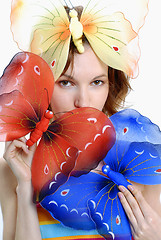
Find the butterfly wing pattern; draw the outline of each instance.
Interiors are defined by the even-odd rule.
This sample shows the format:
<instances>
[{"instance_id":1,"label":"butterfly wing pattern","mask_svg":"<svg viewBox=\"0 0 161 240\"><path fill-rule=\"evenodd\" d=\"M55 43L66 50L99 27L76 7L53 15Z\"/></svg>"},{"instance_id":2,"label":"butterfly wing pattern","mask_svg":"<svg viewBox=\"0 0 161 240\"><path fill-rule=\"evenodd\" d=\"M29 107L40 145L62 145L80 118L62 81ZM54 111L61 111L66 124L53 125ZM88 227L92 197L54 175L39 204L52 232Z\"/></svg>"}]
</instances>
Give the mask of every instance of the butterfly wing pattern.
<instances>
[{"instance_id":1,"label":"butterfly wing pattern","mask_svg":"<svg viewBox=\"0 0 161 240\"><path fill-rule=\"evenodd\" d=\"M116 141L104 160L109 168L112 170L108 176L111 180L111 183L100 192L99 192L97 196L89 201L88 205L90 209L92 219L95 221L98 232L106 238L109 233L116 239L131 239L131 233L128 221L124 213L117 194L118 192L117 185L122 185L127 186L129 180L142 184L151 185L161 183L161 174L160 176L161 168L161 136L159 127L151 122L149 119L143 116L136 111L131 109L127 109L115 114L110 118L116 130Z\"/></svg>"},{"instance_id":2,"label":"butterfly wing pattern","mask_svg":"<svg viewBox=\"0 0 161 240\"><path fill-rule=\"evenodd\" d=\"M61 136L72 145L79 149L79 155L77 160L76 165L72 173L72 175L78 176L82 172L86 173L97 166L100 161L106 156L106 154L111 148L115 142L116 134L112 124L105 114L96 109L92 108L85 107L83 108L79 108L69 112L69 113L64 114L62 118L60 118L50 126L50 130L53 126L55 129L55 123L60 130L56 133ZM87 158L88 160L88 165L87 162Z\"/></svg>"},{"instance_id":3,"label":"butterfly wing pattern","mask_svg":"<svg viewBox=\"0 0 161 240\"><path fill-rule=\"evenodd\" d=\"M0 108L0 141L10 141L26 135L31 132L30 138L27 142L27 146L31 146L29 142L32 144L42 137L34 156L32 166L32 181L34 189L34 202L39 202L46 196L56 191L58 187L67 181L70 174L75 175L80 175L87 172L96 167L101 160L106 156L107 152L115 142L115 131L111 122L104 113L92 108L85 108L77 109L65 114L61 117L57 119L48 127L49 120L45 129L42 123L52 95L54 84L54 80L52 72L46 62L41 58L34 54L25 52L16 55L5 70L1 80L1 92L0 99L1 103ZM84 159L86 155L88 162L88 165ZM42 131L40 125L42 126Z\"/></svg>"},{"instance_id":4,"label":"butterfly wing pattern","mask_svg":"<svg viewBox=\"0 0 161 240\"><path fill-rule=\"evenodd\" d=\"M93 108L79 108L81 109L76 109L67 113L63 114L63 116L57 119L49 126L48 131L44 133L42 143L40 143L38 147L34 156L32 167L33 183L34 189L37 189L37 193L35 196L41 201L44 197L44 193L48 195L54 192L57 188L57 186L61 185L68 180L69 175L79 176L85 173L86 174L92 169L96 167L100 161L104 158L109 150L115 142L115 131L111 122L102 112ZM76 162L72 156L77 156L77 152L73 149L79 149L79 153ZM39 163L40 159L43 155L43 160L41 166ZM45 186L44 182L48 177L48 182ZM53 173L53 169L57 169L57 171ZM37 169L39 165L41 169ZM44 189L41 187L44 186Z\"/></svg>"},{"instance_id":5,"label":"butterfly wing pattern","mask_svg":"<svg viewBox=\"0 0 161 240\"><path fill-rule=\"evenodd\" d=\"M13 58L9 64L6 68L0 80L0 96L4 93L9 93L15 90L20 91L26 100L31 104L35 111L38 116L39 120L40 120L44 113L47 109L53 92L54 86L54 79L53 74L48 65L43 59L35 54L27 52L18 52Z\"/></svg>"},{"instance_id":6,"label":"butterfly wing pattern","mask_svg":"<svg viewBox=\"0 0 161 240\"><path fill-rule=\"evenodd\" d=\"M95 225L90 216L89 210L87 204L88 199L95 197L100 190L107 185L108 181L107 178L103 177L100 180L100 175L90 172L90 173L83 175L79 177L75 177L71 176L67 182L63 185L52 195L46 197L41 203L42 206L50 212L52 216L60 221L66 226L76 229L81 229L88 230L95 229Z\"/></svg>"},{"instance_id":7,"label":"butterfly wing pattern","mask_svg":"<svg viewBox=\"0 0 161 240\"><path fill-rule=\"evenodd\" d=\"M77 229L84 229L84 230L96 228L100 234L106 239L132 239L131 231L129 223L125 213L118 197L118 185L122 185L126 186L130 184L129 180L142 184L161 184L161 146L160 142L161 136L158 126L154 124L147 118L143 116L136 111L131 109L128 109L117 113L110 118L116 128L116 141L113 147L109 151L104 159L106 163L105 168L110 168L110 174L103 175L92 172L88 173L76 178L71 176L68 181L57 190L57 192L47 197L41 202L42 206L50 212L52 216L60 221L66 226Z\"/></svg>"},{"instance_id":8,"label":"butterfly wing pattern","mask_svg":"<svg viewBox=\"0 0 161 240\"><path fill-rule=\"evenodd\" d=\"M0 96L0 110L1 108L0 115L0 141L11 141L26 135L34 129L36 125L36 122L38 122L38 117L35 112L33 108L20 92L16 90L15 90L10 93L5 93L1 95ZM23 110L22 108L23 105Z\"/></svg>"},{"instance_id":9,"label":"butterfly wing pattern","mask_svg":"<svg viewBox=\"0 0 161 240\"><path fill-rule=\"evenodd\" d=\"M137 65L136 63L139 55L138 51L135 52L135 56L128 50L128 45L133 39L137 37L137 34L133 30L130 23L124 17L123 13L119 12L114 12L116 11L110 7L113 6L112 1L106 1L106 3L102 1L94 0L96 1L89 1L82 14L80 21L82 24L84 29L84 33L95 52L100 59L109 66L110 66L116 69L121 69L125 72L131 77L136 77L132 74L137 71L133 68Z\"/></svg>"},{"instance_id":10,"label":"butterfly wing pattern","mask_svg":"<svg viewBox=\"0 0 161 240\"><path fill-rule=\"evenodd\" d=\"M148 0L136 0L130 2L126 0L119 1L119 0L112 1L96 0L88 0L84 6L83 11L80 18L80 22L82 26L83 32L97 55L103 62L112 67L124 71L129 76L135 78L138 73L138 68L137 64L140 56L140 51L138 43L138 33L143 24L148 11ZM24 51L30 51L39 55L45 59L52 69L56 80L59 77L63 70L66 64L68 55L71 36L77 35L78 31L77 26L74 34L71 30L71 23L64 7L66 5L66 1L34 0L12 0L11 21L11 27L14 38L20 48ZM78 2L78 6L82 6L82 1Z\"/></svg>"},{"instance_id":11,"label":"butterfly wing pattern","mask_svg":"<svg viewBox=\"0 0 161 240\"><path fill-rule=\"evenodd\" d=\"M11 27L14 34L14 38L20 48L24 51L30 51L43 57L52 69L55 79L59 77L63 70L65 66L67 60L68 54L71 35L69 29L69 20L67 14L63 5L59 0L53 2L49 0L45 1L41 0L16 0L12 1L11 22Z\"/></svg>"},{"instance_id":12,"label":"butterfly wing pattern","mask_svg":"<svg viewBox=\"0 0 161 240\"><path fill-rule=\"evenodd\" d=\"M122 206L120 201L118 195L117 185L112 182L108 184L95 196L97 197L94 198L89 200L88 205L90 212L91 219L95 222L97 231L106 239L121 239L130 240L131 238L131 232L128 220Z\"/></svg>"},{"instance_id":13,"label":"butterfly wing pattern","mask_svg":"<svg viewBox=\"0 0 161 240\"><path fill-rule=\"evenodd\" d=\"M105 237L106 240L106 235L110 233L116 239L131 239L131 233L128 221L124 212L122 206L118 197L118 190L117 186L122 185L127 186L129 180L142 184L151 185L156 184L160 184L161 182L160 167L161 169L161 145L157 145L147 142L137 143L139 142L134 142L130 144L130 145L128 150L122 158L118 165L117 160L109 157L106 161L107 164L111 169L114 169L113 174L113 176L107 175L111 177L111 183L99 192L97 196L89 201L89 206L91 213L91 217L95 222L99 233ZM127 181L127 185L125 185L120 176L121 175ZM115 160L115 169L113 168Z\"/></svg>"},{"instance_id":14,"label":"butterfly wing pattern","mask_svg":"<svg viewBox=\"0 0 161 240\"><path fill-rule=\"evenodd\" d=\"M6 68L0 80L0 129L1 127L0 140L3 141L9 141L23 136L32 131L35 127L37 122L39 122L45 111L48 107L49 102L53 91L54 84L54 80L52 72L47 64L43 59L33 53L22 52L15 55L9 64Z\"/></svg>"},{"instance_id":15,"label":"butterfly wing pattern","mask_svg":"<svg viewBox=\"0 0 161 240\"><path fill-rule=\"evenodd\" d=\"M5 70L0 82L1 86L0 105L1 109L0 118L0 141L10 141L26 135L28 133L35 132L37 124L40 123L45 111L47 110L53 90L54 84L54 79L53 74L48 65L42 58L34 54L26 52L22 52L15 55L11 62ZM50 179L57 174L58 168L55 167L56 163L61 165L61 161L66 158L70 158L70 164L68 164L68 168L64 172L69 172L73 169L78 153L78 149L72 146L60 137L56 136L52 137L52 132L49 137L45 133L36 152L35 157L37 157L37 151L38 153L39 161L38 165L34 168L35 164L34 157L33 162L32 180L35 191L34 200L36 203L37 193L37 185L43 187L41 183L48 185L49 178L46 176L50 167ZM46 161L43 173L41 171L44 161ZM69 156L64 153L68 150ZM37 176L39 171L40 181ZM63 183L59 180L59 184ZM47 163L49 167L47 169ZM44 193L42 189L43 195Z\"/></svg>"},{"instance_id":16,"label":"butterfly wing pattern","mask_svg":"<svg viewBox=\"0 0 161 240\"><path fill-rule=\"evenodd\" d=\"M34 190L33 202L37 203L42 201L44 197L55 192L59 187L67 181L69 176L75 165L76 160L78 156L78 149L71 145L61 137L56 134L47 131L43 136L36 150L33 160L32 167L31 172L32 170L32 183Z\"/></svg>"},{"instance_id":17,"label":"butterfly wing pattern","mask_svg":"<svg viewBox=\"0 0 161 240\"><path fill-rule=\"evenodd\" d=\"M121 160L123 155L125 155L126 151L128 150L129 146L132 142L149 142L155 144L160 144L161 142L161 137L160 130L158 126L151 122L151 120L146 117L142 116L140 113L135 110L131 109L127 109L122 111L121 111L111 116L110 119L112 122L116 131L116 141L113 147L107 156L107 159L111 158L116 159L117 159L118 164ZM115 169L115 167L112 168ZM105 160L106 162L106 157Z\"/></svg>"}]
</instances>

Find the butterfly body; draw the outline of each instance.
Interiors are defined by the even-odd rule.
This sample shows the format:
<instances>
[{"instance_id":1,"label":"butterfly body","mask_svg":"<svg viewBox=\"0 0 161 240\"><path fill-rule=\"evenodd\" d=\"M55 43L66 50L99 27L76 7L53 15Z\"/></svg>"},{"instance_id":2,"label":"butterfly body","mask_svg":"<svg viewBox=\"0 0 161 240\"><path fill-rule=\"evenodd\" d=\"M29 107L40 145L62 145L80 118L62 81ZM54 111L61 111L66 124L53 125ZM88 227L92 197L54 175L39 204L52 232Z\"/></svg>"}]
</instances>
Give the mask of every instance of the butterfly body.
<instances>
[{"instance_id":1,"label":"butterfly body","mask_svg":"<svg viewBox=\"0 0 161 240\"><path fill-rule=\"evenodd\" d=\"M117 186L122 185L126 187L131 184L126 180L126 179L123 174L119 173L121 172L116 172L112 170L111 169L108 165L104 165L102 169L102 172L107 175L110 179L111 180L117 185Z\"/></svg>"},{"instance_id":2,"label":"butterfly body","mask_svg":"<svg viewBox=\"0 0 161 240\"><path fill-rule=\"evenodd\" d=\"M36 190L34 196L35 194L35 199L39 199L36 196L38 196L37 192L40 193L39 198L40 202L44 198L46 193L48 195L54 193L60 183L63 184L67 181L70 175L79 176L85 173L87 174L91 169L95 168L98 164L104 157L106 152L110 149L113 144L115 140L115 131L111 123L105 115L101 112L95 109L91 108L82 108L78 109L75 109L63 115L50 124L48 130L44 133L34 156L32 169L33 175L34 185ZM38 170L38 167L41 155L42 157L42 164ZM53 175L53 168L59 175ZM75 157L77 153L77 159L74 160L73 154ZM44 183L45 179L47 180L45 186ZM51 160L55 158L55 162ZM62 143L60 146L60 140Z\"/></svg>"},{"instance_id":3,"label":"butterfly body","mask_svg":"<svg viewBox=\"0 0 161 240\"><path fill-rule=\"evenodd\" d=\"M53 117L53 113L50 111L46 111L43 117L40 121L40 122L37 123L35 128L30 135L30 137L27 141L27 143L26 141L27 146L31 146L35 143L41 138L43 133L47 131L49 124L50 119L54 118Z\"/></svg>"},{"instance_id":4,"label":"butterfly body","mask_svg":"<svg viewBox=\"0 0 161 240\"><path fill-rule=\"evenodd\" d=\"M82 37L83 33L83 26L80 21L79 23L78 17L77 10L76 12L73 8L73 10L71 10L69 14L71 18L71 21L69 27L70 31L72 35L73 41L79 52L82 53L84 52L84 49L81 37Z\"/></svg>"},{"instance_id":5,"label":"butterfly body","mask_svg":"<svg viewBox=\"0 0 161 240\"><path fill-rule=\"evenodd\" d=\"M114 125L116 130L116 141L104 160L108 166L103 167L103 172L108 175L110 182L107 186L100 191L95 198L89 200L89 204L88 205L90 209L92 219L96 222L96 226L101 235L106 236L109 231L115 236L115 239L125 239L131 239L131 232L127 217L124 212L117 194L118 190L117 185L123 185L126 187L130 184L128 180L146 185L161 184L161 175L157 172L161 165L161 133L159 127L151 122L149 119L143 116L136 111L131 109L127 109L115 114L110 118ZM105 224L109 226L109 228L105 228ZM123 236L124 233L127 236Z\"/></svg>"},{"instance_id":6,"label":"butterfly body","mask_svg":"<svg viewBox=\"0 0 161 240\"><path fill-rule=\"evenodd\" d=\"M92 229L91 219L94 221L96 229L106 239L127 240L131 240L132 236L129 222L118 196L118 185L123 185L126 187L130 184L129 181L137 182L137 183L149 185L161 183L161 176L160 172L161 166L161 134L160 129L145 117L141 116L138 112L129 109L117 113L111 117L116 129L116 133L117 139L115 143L108 153L105 159L106 164L103 168L103 173L109 175L107 176L91 172L75 179L72 177L54 194L49 196L42 201L42 206L47 209L51 214L65 225L78 229ZM66 209L62 207L66 205ZM90 219L86 217L90 215ZM84 218L81 217L83 213Z\"/></svg>"},{"instance_id":7,"label":"butterfly body","mask_svg":"<svg viewBox=\"0 0 161 240\"><path fill-rule=\"evenodd\" d=\"M21 49L33 52L43 57L51 67L54 74L55 79L58 79L66 64L70 47L71 36L73 41L79 52L83 52L84 48L82 44L82 32L84 34L97 56L107 65L123 71L131 77L136 77L138 73L138 60L140 56L140 52L138 44L138 31L143 24L143 20L147 14L148 8L147 9L148 0L138 1L140 0L130 1L121 1L88 0L84 7L79 21L75 9L72 9L68 15L72 15L70 20L62 2L63 1L45 0L15 0L12 1L11 22L11 27L15 40ZM131 23L127 20L131 12L134 17L137 27L133 30ZM129 13L126 19L126 8ZM137 14L139 20L136 20L135 14ZM23 27L27 25L27 29Z\"/></svg>"},{"instance_id":8,"label":"butterfly body","mask_svg":"<svg viewBox=\"0 0 161 240\"><path fill-rule=\"evenodd\" d=\"M32 174L32 182L34 190L34 202L40 201L46 196L53 193L63 184L67 181L70 175L81 175L88 172L97 166L104 157L115 142L115 130L111 122L105 114L96 109L87 107L75 109L62 115L61 117L57 118L50 124L48 123L53 116L53 112L47 111L52 95L54 86L54 80L52 72L47 63L40 57L32 53L23 52L15 55L11 62L5 70L0 83L1 87L0 92L0 141L10 141L17 139L30 133L30 138L27 142L28 147L32 145L40 139L33 158L31 170Z\"/></svg>"}]
</instances>

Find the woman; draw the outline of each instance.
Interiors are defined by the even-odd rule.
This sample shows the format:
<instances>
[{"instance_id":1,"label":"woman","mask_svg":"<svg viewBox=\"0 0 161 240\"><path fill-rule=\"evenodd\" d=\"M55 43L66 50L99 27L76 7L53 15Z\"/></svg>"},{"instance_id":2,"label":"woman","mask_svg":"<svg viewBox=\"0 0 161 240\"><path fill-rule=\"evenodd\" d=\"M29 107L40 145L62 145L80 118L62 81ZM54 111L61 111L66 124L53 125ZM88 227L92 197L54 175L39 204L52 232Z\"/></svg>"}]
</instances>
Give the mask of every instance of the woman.
<instances>
[{"instance_id":1,"label":"woman","mask_svg":"<svg viewBox=\"0 0 161 240\"><path fill-rule=\"evenodd\" d=\"M77 108L86 106L95 108L105 112L109 116L116 112L128 92L130 88L129 83L123 72L116 70L109 67L97 57L89 44L85 41L84 46L84 53L79 54L74 44L71 44L71 49L66 66L63 72L56 82L51 102L51 108L54 113L68 111ZM32 196L31 173L30 169L34 152L37 147L34 145L28 149L26 145L26 139L22 138L6 144L4 156L0 163L0 193L0 198L2 209L4 225L4 240L17 239L30 239L37 240L42 239L41 236L36 206L32 202ZM129 186L129 191L120 185L119 189L120 191L119 196L130 222L134 239L144 240L153 239L160 239L161 208L159 199L160 195L160 185L153 186L146 186L133 183L133 186ZM53 239L55 235L54 228L53 228ZM96 239L102 238L97 234ZM70 59L72 55L74 58ZM69 239L67 237L63 239ZM93 236L91 239L95 239ZM88 236L83 236L87 238Z\"/></svg>"}]
</instances>

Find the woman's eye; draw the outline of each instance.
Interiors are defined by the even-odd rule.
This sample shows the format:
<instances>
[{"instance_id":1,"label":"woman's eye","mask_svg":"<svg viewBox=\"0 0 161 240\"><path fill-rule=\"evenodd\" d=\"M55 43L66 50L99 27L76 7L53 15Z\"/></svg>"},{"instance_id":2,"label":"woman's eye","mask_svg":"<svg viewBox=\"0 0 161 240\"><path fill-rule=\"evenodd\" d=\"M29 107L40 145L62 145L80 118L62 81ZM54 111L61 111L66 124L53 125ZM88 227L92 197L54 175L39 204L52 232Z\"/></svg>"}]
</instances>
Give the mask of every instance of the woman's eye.
<instances>
[{"instance_id":1,"label":"woman's eye","mask_svg":"<svg viewBox=\"0 0 161 240\"><path fill-rule=\"evenodd\" d=\"M99 80L95 80L97 81L93 81L92 84L92 85L96 85L99 86L103 84L103 81Z\"/></svg>"},{"instance_id":2,"label":"woman's eye","mask_svg":"<svg viewBox=\"0 0 161 240\"><path fill-rule=\"evenodd\" d=\"M72 85L70 81L66 80L63 80L59 82L60 85L64 87L68 87Z\"/></svg>"}]
</instances>

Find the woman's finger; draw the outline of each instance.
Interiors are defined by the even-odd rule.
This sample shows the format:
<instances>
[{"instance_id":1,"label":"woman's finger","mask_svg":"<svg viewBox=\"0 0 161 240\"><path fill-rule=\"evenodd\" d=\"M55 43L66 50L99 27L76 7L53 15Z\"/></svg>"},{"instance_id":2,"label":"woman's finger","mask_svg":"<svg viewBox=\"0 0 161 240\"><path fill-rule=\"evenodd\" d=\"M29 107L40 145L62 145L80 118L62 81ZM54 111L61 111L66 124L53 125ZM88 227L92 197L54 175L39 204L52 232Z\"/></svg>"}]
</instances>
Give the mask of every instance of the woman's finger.
<instances>
[{"instance_id":1,"label":"woman's finger","mask_svg":"<svg viewBox=\"0 0 161 240\"><path fill-rule=\"evenodd\" d=\"M119 186L119 190L120 190L124 197L125 198L120 199L122 204L129 219L131 223L134 227L134 228L138 226L139 225L141 225L144 220L144 217L141 209L137 201L130 191L124 187L123 186ZM131 188L132 189L133 185Z\"/></svg>"},{"instance_id":2,"label":"woman's finger","mask_svg":"<svg viewBox=\"0 0 161 240\"><path fill-rule=\"evenodd\" d=\"M24 137L22 137L18 139L20 141L26 144L27 139Z\"/></svg>"},{"instance_id":3,"label":"woman's finger","mask_svg":"<svg viewBox=\"0 0 161 240\"><path fill-rule=\"evenodd\" d=\"M25 153L28 154L29 152L27 145L21 140L15 140L7 144L3 157L7 160L9 159L10 153L12 157L12 154L15 154L15 150L16 148L21 150Z\"/></svg>"},{"instance_id":4,"label":"woman's finger","mask_svg":"<svg viewBox=\"0 0 161 240\"><path fill-rule=\"evenodd\" d=\"M5 142L5 150L15 141L17 141L15 140L11 141L9 141ZM18 139L16 140L18 141L22 141L20 142L26 143L26 141L27 141L25 137L22 137Z\"/></svg>"},{"instance_id":5,"label":"woman's finger","mask_svg":"<svg viewBox=\"0 0 161 240\"><path fill-rule=\"evenodd\" d=\"M128 188L135 198L140 208L145 219L146 219L151 215L152 209L149 205L145 200L141 192L136 188L132 185L129 185Z\"/></svg>"},{"instance_id":6,"label":"woman's finger","mask_svg":"<svg viewBox=\"0 0 161 240\"><path fill-rule=\"evenodd\" d=\"M27 155L29 153L28 146L27 148L26 141L23 139L19 139L21 140L14 140L13 143L14 146L13 145L13 149L14 147L18 148L22 149Z\"/></svg>"},{"instance_id":7,"label":"woman's finger","mask_svg":"<svg viewBox=\"0 0 161 240\"><path fill-rule=\"evenodd\" d=\"M123 193L121 192L119 192L118 195L122 205L124 209L129 220L129 221L134 228L137 228L137 222L135 217L130 206L125 197Z\"/></svg>"}]
</instances>

